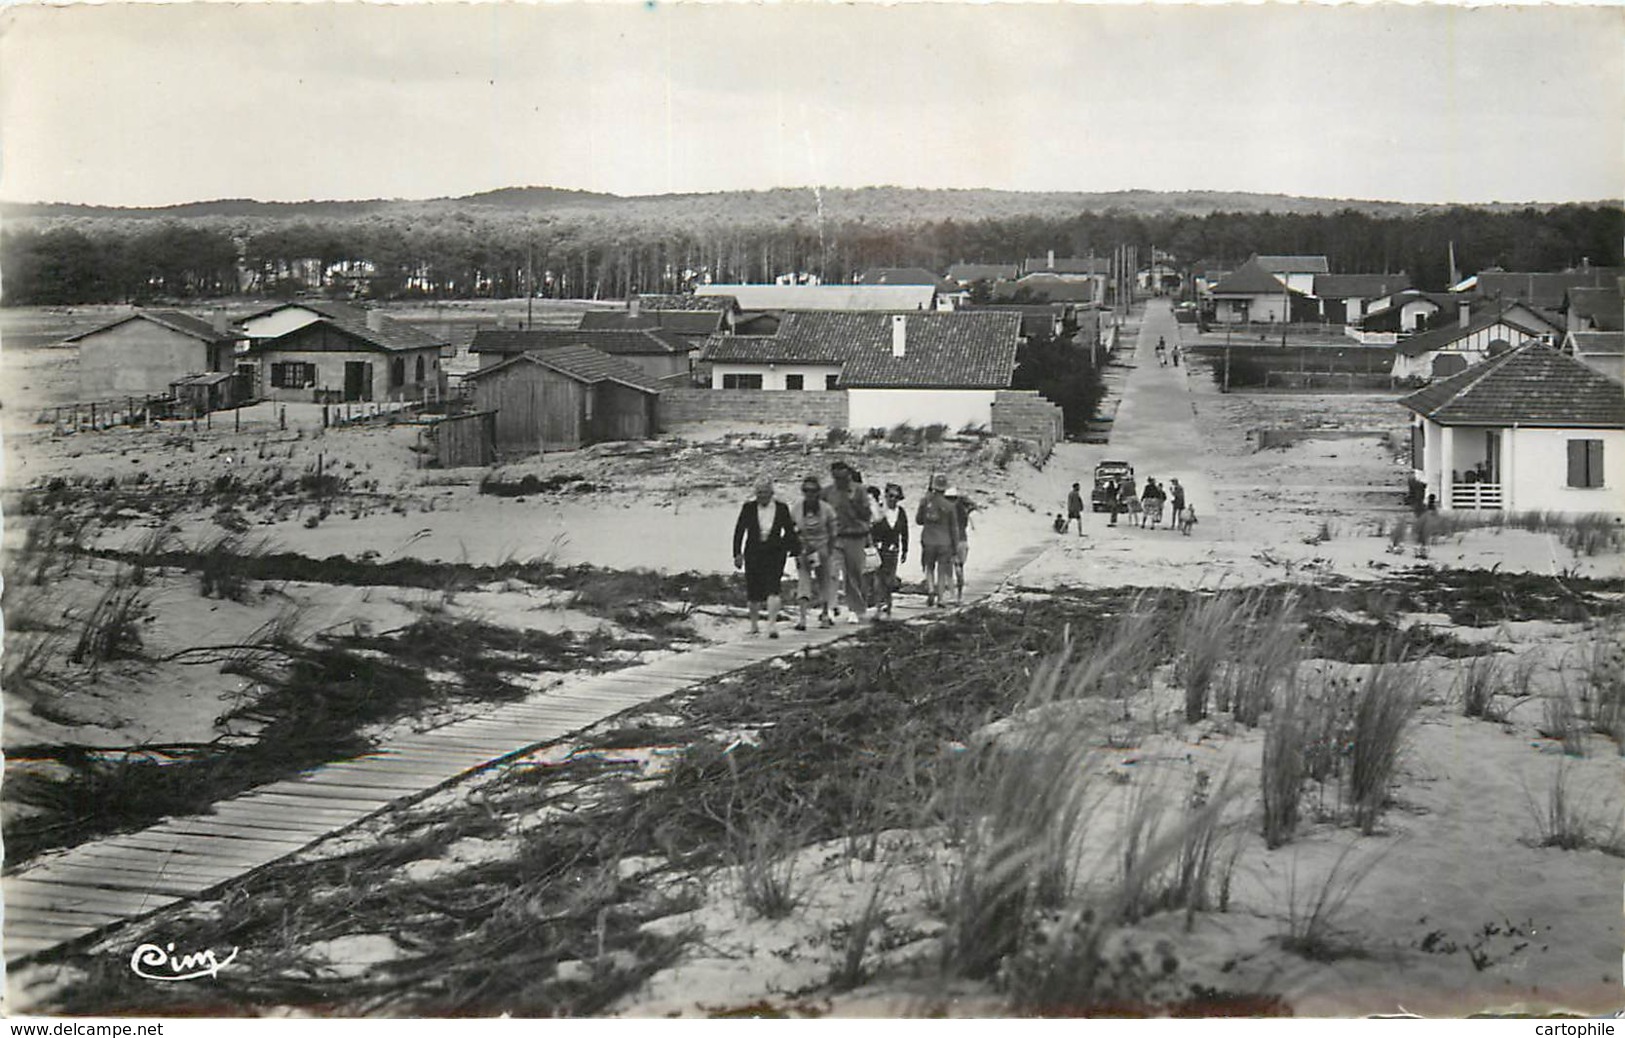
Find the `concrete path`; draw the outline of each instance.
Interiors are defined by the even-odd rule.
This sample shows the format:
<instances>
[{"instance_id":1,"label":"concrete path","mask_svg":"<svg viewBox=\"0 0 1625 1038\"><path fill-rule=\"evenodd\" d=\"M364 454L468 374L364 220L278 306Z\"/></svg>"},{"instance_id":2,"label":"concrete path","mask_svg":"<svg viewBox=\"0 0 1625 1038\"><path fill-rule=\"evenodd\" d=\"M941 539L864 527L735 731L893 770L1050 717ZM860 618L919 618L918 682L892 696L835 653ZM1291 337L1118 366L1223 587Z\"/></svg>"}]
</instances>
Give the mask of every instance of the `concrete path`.
<instances>
[{"instance_id":1,"label":"concrete path","mask_svg":"<svg viewBox=\"0 0 1625 1038\"><path fill-rule=\"evenodd\" d=\"M611 673L576 678L525 701L492 708L488 713L398 740L368 757L331 764L220 802L206 815L170 819L139 832L108 837L42 856L3 880L5 961L15 964L61 946L91 939L109 928L209 890L288 856L391 806L414 801L465 775L560 740L616 714L725 673L841 639L862 628L844 625L798 633L784 626L781 639L753 638L712 646ZM967 569L966 603L986 598L1049 545L1035 542L1001 559L977 560ZM919 597L902 595L894 606L895 619L905 622L930 617Z\"/></svg>"}]
</instances>

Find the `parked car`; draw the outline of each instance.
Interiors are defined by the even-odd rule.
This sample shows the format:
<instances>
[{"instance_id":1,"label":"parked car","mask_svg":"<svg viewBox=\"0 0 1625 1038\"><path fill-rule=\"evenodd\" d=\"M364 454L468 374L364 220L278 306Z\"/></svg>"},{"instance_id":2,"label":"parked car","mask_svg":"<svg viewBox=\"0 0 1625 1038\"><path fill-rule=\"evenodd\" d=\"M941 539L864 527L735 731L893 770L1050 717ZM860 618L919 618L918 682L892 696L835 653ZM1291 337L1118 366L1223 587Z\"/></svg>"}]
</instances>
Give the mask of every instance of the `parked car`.
<instances>
[{"instance_id":1,"label":"parked car","mask_svg":"<svg viewBox=\"0 0 1625 1038\"><path fill-rule=\"evenodd\" d=\"M1123 461L1102 460L1094 469L1094 486L1091 497L1093 512L1108 511L1110 506L1109 494L1113 492L1113 487L1123 479L1133 480L1134 470L1132 465Z\"/></svg>"}]
</instances>

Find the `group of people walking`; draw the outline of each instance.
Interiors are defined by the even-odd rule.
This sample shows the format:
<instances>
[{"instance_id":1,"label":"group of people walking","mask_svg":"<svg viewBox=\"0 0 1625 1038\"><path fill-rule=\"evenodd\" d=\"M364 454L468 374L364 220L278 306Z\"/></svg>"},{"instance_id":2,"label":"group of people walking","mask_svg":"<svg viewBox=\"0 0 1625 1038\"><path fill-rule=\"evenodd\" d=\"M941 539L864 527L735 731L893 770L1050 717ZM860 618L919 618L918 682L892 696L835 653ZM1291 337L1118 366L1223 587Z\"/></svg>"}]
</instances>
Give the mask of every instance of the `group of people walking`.
<instances>
[{"instance_id":1,"label":"group of people walking","mask_svg":"<svg viewBox=\"0 0 1625 1038\"><path fill-rule=\"evenodd\" d=\"M884 488L864 485L861 473L842 460L831 465L831 480L826 486L813 474L802 479L800 500L793 505L776 499L772 480L759 480L754 497L742 506L732 539L734 565L745 572L751 633L760 632L759 614L765 607L769 638L777 638L785 562L793 556L797 564L797 630L806 630L811 609L817 606L819 626L831 627L838 612L837 590L852 624L891 617L893 594L901 586L897 568L908 559L912 535L902 485L888 482ZM949 588L962 601L971 505L941 473L934 475L914 517L917 547L924 572L928 606L945 605Z\"/></svg>"},{"instance_id":2,"label":"group of people walking","mask_svg":"<svg viewBox=\"0 0 1625 1038\"><path fill-rule=\"evenodd\" d=\"M1109 514L1108 526L1118 526L1119 515L1128 515L1127 525L1145 528L1158 529L1163 522L1166 511L1170 529L1177 528L1188 537L1197 521L1195 509L1187 503L1185 489L1175 477L1165 489L1155 478L1147 477L1143 491L1137 491L1133 477L1106 481L1103 488ZM1075 522L1080 537L1083 531L1084 501L1079 483L1074 483L1068 495L1066 517L1056 516L1054 527L1057 533L1065 533Z\"/></svg>"},{"instance_id":3,"label":"group of people walking","mask_svg":"<svg viewBox=\"0 0 1625 1038\"><path fill-rule=\"evenodd\" d=\"M1170 356L1174 367L1179 367L1180 351L1177 343L1170 348L1166 343L1164 337L1160 336L1154 350L1159 366L1168 366Z\"/></svg>"}]
</instances>

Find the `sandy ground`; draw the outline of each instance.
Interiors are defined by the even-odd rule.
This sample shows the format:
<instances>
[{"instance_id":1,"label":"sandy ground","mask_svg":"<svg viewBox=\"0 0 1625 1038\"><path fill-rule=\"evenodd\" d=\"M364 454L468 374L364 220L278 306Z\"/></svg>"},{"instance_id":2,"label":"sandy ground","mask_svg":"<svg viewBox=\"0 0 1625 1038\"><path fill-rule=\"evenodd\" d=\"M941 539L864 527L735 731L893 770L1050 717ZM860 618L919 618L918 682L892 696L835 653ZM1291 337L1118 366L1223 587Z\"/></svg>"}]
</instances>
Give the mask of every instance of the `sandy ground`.
<instances>
[{"instance_id":1,"label":"sandy ground","mask_svg":"<svg viewBox=\"0 0 1625 1038\"><path fill-rule=\"evenodd\" d=\"M612 567L728 573L731 523L754 478L766 472L787 492L801 474L850 459L872 483L903 482L911 508L931 471L946 471L981 506L971 530L973 573L1028 543L1051 547L1010 581L1027 592L1062 587L1211 588L1376 579L1413 565L1614 578L1625 573L1619 553L1577 557L1549 534L1489 529L1464 532L1427 549L1390 541L1406 470L1393 433L1405 424L1392 394L1222 395L1202 368L1158 367L1150 345L1181 333L1166 308L1154 303L1140 332L1110 445L1061 444L1042 470L1018 460L1001 470L974 440L905 451L882 444L829 446L821 429L684 431L682 439L545 456L501 467L498 479L571 477L561 490L508 499L479 493L480 471L420 470L412 425L323 430L307 410L245 412L243 429L170 427L63 435L25 420L5 397L6 487L11 490L57 478L133 487L136 472L170 490L92 527L88 544L128 548L161 527L188 544L220 531L219 510L186 506L180 487L203 488L227 473L246 484L325 471L350 482L338 505L286 500L239 508L250 532L274 551L486 564L535 558ZM1505 726L1466 720L1452 704L1456 663L1430 661L1426 703L1402 759L1398 803L1380 836L1355 840L1348 830L1320 824L1284 851L1251 842L1236 860L1236 909L1182 933L1179 919L1153 918L1129 939L1177 944L1186 977L1236 990L1254 983L1280 993L1303 1016L1564 1006L1592 1013L1619 1004L1619 857L1535 846L1536 814L1559 770L1601 828L1625 824L1619 756L1598 736L1585 758L1569 758L1537 732L1539 706L1529 702ZM859 913L875 884L886 885L894 930L919 935L886 953L896 964L930 953L928 890L919 873L834 863L828 846L803 851L803 874L817 879L806 908L785 922L750 920L724 895L670 924L704 926L709 944L617 1005L622 1014L646 1017L772 1000L823 981L836 954L831 928ZM134 667L111 670L66 707L66 725L8 700L6 743L202 738L241 685L217 673L160 674ZM155 590L148 644L167 648L248 633L297 600L307 631L347 624L390 630L422 608L420 592L291 584L242 604L202 599L179 577L166 577ZM1084 533L1053 534L1049 519L1102 457L1132 461L1140 478L1179 479L1201 519L1189 536L1086 516ZM1256 731L1171 732L1097 762L1102 776L1133 765L1176 788L1199 770L1256 791L1261 739ZM1343 918L1362 952L1333 962L1307 962L1272 943L1295 899L1329 874L1347 846L1365 873ZM1411 617L1537 660L1542 689L1558 689L1604 631L1577 624L1535 623L1468 630L1439 617ZM463 596L461 607L507 624L559 629L591 623L543 596L494 588ZM870 986L821 1002L834 1013L910 1013L927 1005L906 991ZM8 385L60 383L65 355L39 350L6 356ZM1123 816L1122 792L1104 794L1095 825L1108 847ZM1347 434L1259 450L1259 430ZM100 574L92 567L51 590L65 600L89 594ZM989 991L970 988L954 1012L997 1012ZM715 618L703 631L710 640L742 637L739 619ZM388 949L349 949L362 964ZM22 526L7 522L6 545L18 545Z\"/></svg>"}]
</instances>

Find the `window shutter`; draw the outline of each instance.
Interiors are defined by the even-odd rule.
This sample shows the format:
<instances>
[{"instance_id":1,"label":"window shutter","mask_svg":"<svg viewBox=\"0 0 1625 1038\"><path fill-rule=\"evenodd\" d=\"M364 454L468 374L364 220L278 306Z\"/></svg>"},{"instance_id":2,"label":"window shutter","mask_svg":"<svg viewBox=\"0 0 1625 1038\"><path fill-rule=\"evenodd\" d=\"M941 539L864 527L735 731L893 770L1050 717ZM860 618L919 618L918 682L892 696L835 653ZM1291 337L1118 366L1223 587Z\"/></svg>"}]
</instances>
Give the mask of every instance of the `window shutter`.
<instances>
[{"instance_id":1,"label":"window shutter","mask_svg":"<svg viewBox=\"0 0 1625 1038\"><path fill-rule=\"evenodd\" d=\"M1577 440L1568 440L1567 445L1567 455L1568 471L1567 486L1572 487L1586 487L1587 441Z\"/></svg>"},{"instance_id":2,"label":"window shutter","mask_svg":"<svg viewBox=\"0 0 1625 1038\"><path fill-rule=\"evenodd\" d=\"M1601 439L1586 441L1587 457L1586 461L1588 481L1586 485L1590 487L1600 487L1604 486L1603 453L1603 443Z\"/></svg>"}]
</instances>

